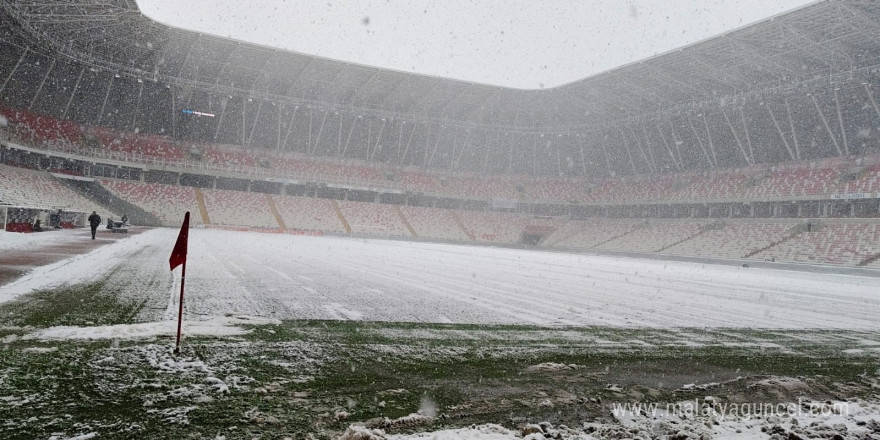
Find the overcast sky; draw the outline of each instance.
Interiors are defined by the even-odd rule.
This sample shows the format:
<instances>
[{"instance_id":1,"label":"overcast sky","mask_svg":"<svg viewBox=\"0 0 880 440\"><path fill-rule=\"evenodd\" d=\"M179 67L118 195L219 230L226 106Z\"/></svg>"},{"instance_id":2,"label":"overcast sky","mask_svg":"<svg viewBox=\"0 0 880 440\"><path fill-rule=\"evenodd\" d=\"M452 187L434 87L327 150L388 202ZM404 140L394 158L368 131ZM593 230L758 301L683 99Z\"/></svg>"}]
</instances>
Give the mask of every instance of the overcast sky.
<instances>
[{"instance_id":1,"label":"overcast sky","mask_svg":"<svg viewBox=\"0 0 880 440\"><path fill-rule=\"evenodd\" d=\"M136 0L145 15L169 25L328 58L404 71L526 89L557 86L686 45L813 2L809 0L500 0L332 0L316 1L294 0Z\"/></svg>"}]
</instances>

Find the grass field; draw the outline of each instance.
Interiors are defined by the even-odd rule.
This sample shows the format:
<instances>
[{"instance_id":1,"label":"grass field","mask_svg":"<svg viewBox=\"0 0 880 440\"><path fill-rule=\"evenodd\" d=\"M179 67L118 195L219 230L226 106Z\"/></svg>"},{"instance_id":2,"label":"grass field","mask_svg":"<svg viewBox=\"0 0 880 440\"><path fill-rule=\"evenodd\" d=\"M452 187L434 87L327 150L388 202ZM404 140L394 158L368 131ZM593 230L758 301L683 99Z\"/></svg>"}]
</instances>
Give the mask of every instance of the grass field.
<instances>
[{"instance_id":1,"label":"grass field","mask_svg":"<svg viewBox=\"0 0 880 440\"><path fill-rule=\"evenodd\" d=\"M138 304L119 304L102 281L31 294L0 306L0 337L4 348L0 363L0 436L4 438L64 438L93 433L103 438L306 438L335 438L357 421L395 434L494 422L512 428L540 421L579 427L584 421L613 422L608 405L617 402L673 402L711 396L766 402L790 402L805 392L814 400L870 398L877 393L878 358L875 333L862 331L758 330L732 329L626 329L606 327L561 327L300 320L245 327L251 331L236 337L187 337L181 355L174 356L172 335L142 340L40 340L40 328L65 325L94 326L132 323ZM798 378L807 389L754 385L772 377ZM428 416L393 421L419 411Z\"/></svg>"},{"instance_id":2,"label":"grass field","mask_svg":"<svg viewBox=\"0 0 880 440\"><path fill-rule=\"evenodd\" d=\"M392 277L370 277L356 262L361 252L386 246L410 253L408 244L377 244L336 239L292 242L301 253L306 245L330 255L348 252L328 266L319 264L326 255L290 259L284 271L247 266L266 259L252 248L228 261L217 234L203 234L207 241L195 242L194 253L209 252L194 265L194 293L188 301L184 343L180 355L174 355L174 277L161 266L168 259L163 230L108 245L47 271L35 270L21 282L0 288L0 364L0 439L185 439L281 439L285 438L410 439L427 432L439 439L585 438L770 438L771 434L826 439L835 434L864 440L880 434L880 331L865 326L878 301L864 295L873 279L840 276L826 282L841 286L828 291L829 303L814 302L820 293L780 287L791 283L762 271L730 290L732 311L710 301L698 302L678 313L708 325L571 325L543 318L557 310L569 318L626 323L628 317L662 321L647 314L659 301L653 290L643 294L653 303L639 305L640 286L652 279L670 289L715 289L711 296L720 295L724 286L705 284L714 268L668 264L676 276L693 270L692 284L665 285L665 263L599 259L583 274L561 263L535 281L520 273L521 284L551 285L580 276L629 292L627 307L607 308L594 288L535 299L539 324L513 324L516 310L529 317L528 294L521 290L500 315L492 315L492 305L504 302L504 277L516 272L495 266L501 261L528 268L524 251L480 249L492 258L492 266L482 267L479 259L465 261L475 275L452 274L437 283L460 280L461 293L450 287L437 297L415 300L430 289L394 283ZM847 407L823 418L811 411L798 415L734 414L728 404L782 404L808 409L816 404ZM653 412L620 405L678 404L691 401L714 412L693 416ZM421 271L460 249L418 244ZM751 300L768 326L720 326L717 322L746 314ZM447 317L470 322L430 322L430 307L441 307ZM827 312L831 318L814 327L791 328ZM117 263L85 275L83 269L112 257ZM816 275L782 274L806 287ZM59 270L78 275L75 283L59 283ZM540 261L582 257L537 254ZM839 321L861 307L854 322ZM467 287L463 278L483 280ZM29 292L27 285L47 286ZM387 257L404 261L406 254ZM562 307L556 297L571 301Z\"/></svg>"}]
</instances>

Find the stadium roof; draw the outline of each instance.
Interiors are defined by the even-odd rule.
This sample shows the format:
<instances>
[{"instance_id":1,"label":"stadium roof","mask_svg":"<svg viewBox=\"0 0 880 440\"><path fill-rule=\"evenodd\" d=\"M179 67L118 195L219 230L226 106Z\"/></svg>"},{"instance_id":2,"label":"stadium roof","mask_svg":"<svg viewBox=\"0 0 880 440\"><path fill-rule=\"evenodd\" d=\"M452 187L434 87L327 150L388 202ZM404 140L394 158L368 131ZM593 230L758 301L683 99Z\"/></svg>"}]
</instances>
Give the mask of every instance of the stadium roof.
<instances>
[{"instance_id":1,"label":"stadium roof","mask_svg":"<svg viewBox=\"0 0 880 440\"><path fill-rule=\"evenodd\" d=\"M0 0L2 15L11 20L34 41L33 50L52 49L83 62L124 75L224 93L241 93L263 98L358 112L376 112L396 117L545 130L573 130L703 102L815 81L880 65L880 3L871 1L822 1L704 41L552 89L523 90L407 73L326 59L173 28L153 21L140 12L134 0L74 0L56 3L42 0Z\"/></svg>"}]
</instances>

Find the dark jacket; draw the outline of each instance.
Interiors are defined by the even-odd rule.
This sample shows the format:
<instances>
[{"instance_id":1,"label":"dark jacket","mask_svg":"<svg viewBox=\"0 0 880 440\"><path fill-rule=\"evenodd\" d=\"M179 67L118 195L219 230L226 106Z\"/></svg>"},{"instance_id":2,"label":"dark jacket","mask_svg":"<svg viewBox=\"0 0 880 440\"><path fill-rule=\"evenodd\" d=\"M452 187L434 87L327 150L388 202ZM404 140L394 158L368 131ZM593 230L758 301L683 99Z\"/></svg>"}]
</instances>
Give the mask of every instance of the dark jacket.
<instances>
[{"instance_id":1,"label":"dark jacket","mask_svg":"<svg viewBox=\"0 0 880 440\"><path fill-rule=\"evenodd\" d=\"M88 217L89 224L93 227L96 227L100 225L102 221L101 217L98 214L94 213Z\"/></svg>"}]
</instances>

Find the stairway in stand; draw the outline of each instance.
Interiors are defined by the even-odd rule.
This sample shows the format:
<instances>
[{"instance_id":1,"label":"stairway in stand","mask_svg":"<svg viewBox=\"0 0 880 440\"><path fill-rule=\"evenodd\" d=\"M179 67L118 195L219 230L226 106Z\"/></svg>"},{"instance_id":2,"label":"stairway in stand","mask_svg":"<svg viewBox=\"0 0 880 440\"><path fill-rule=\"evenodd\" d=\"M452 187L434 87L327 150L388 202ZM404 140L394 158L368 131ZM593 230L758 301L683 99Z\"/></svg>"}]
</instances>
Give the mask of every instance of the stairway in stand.
<instances>
[{"instance_id":1,"label":"stairway in stand","mask_svg":"<svg viewBox=\"0 0 880 440\"><path fill-rule=\"evenodd\" d=\"M351 228L347 220L344 216L336 200L331 200L334 210L338 218L342 224L347 234L351 235Z\"/></svg>"},{"instance_id":2,"label":"stairway in stand","mask_svg":"<svg viewBox=\"0 0 880 440\"><path fill-rule=\"evenodd\" d=\"M211 224L203 193L200 188L195 188L195 195L198 205L202 221L206 226Z\"/></svg>"},{"instance_id":3,"label":"stairway in stand","mask_svg":"<svg viewBox=\"0 0 880 440\"><path fill-rule=\"evenodd\" d=\"M778 246L787 242L791 240L800 235L803 231L801 230L802 226L800 225L796 225L789 229L789 233L783 238L759 249L757 249L743 256L742 258L749 258L762 252Z\"/></svg>"},{"instance_id":4,"label":"stairway in stand","mask_svg":"<svg viewBox=\"0 0 880 440\"><path fill-rule=\"evenodd\" d=\"M455 212L451 212L450 214L459 228L469 237L471 241L477 241L472 231L468 230L460 218Z\"/></svg>"},{"instance_id":5,"label":"stairway in stand","mask_svg":"<svg viewBox=\"0 0 880 440\"><path fill-rule=\"evenodd\" d=\"M266 194L266 198L271 212L274 217L280 228L286 230L287 228L285 223L278 210L273 198L272 198L270 194Z\"/></svg>"},{"instance_id":6,"label":"stairway in stand","mask_svg":"<svg viewBox=\"0 0 880 440\"><path fill-rule=\"evenodd\" d=\"M408 230L412 236L418 238L419 236L415 230L411 225L401 210L399 205L394 205L395 210L404 225Z\"/></svg>"}]
</instances>

